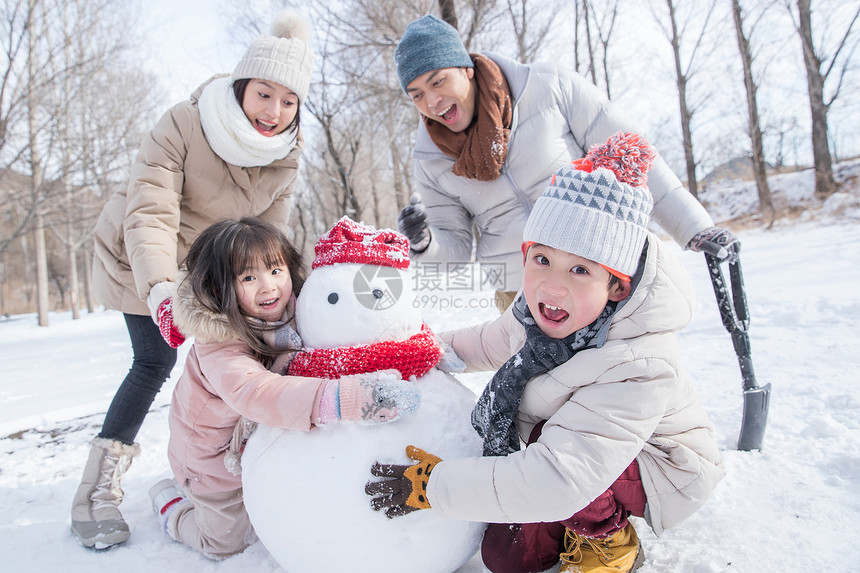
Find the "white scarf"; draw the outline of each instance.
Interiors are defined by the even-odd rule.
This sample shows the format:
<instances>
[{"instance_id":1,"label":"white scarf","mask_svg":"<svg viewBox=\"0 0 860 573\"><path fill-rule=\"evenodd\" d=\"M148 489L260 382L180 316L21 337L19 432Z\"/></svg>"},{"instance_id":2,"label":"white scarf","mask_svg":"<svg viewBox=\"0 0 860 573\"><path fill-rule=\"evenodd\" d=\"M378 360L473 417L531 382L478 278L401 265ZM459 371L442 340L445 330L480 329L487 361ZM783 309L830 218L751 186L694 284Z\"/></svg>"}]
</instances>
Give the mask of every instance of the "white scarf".
<instances>
[{"instance_id":1,"label":"white scarf","mask_svg":"<svg viewBox=\"0 0 860 573\"><path fill-rule=\"evenodd\" d=\"M205 137L213 151L227 163L241 167L250 167L263 166L284 158L296 146L298 128L293 128L271 137L264 136L253 127L236 99L232 89L232 81L230 75L212 80L203 90L198 102L198 108Z\"/></svg>"}]
</instances>

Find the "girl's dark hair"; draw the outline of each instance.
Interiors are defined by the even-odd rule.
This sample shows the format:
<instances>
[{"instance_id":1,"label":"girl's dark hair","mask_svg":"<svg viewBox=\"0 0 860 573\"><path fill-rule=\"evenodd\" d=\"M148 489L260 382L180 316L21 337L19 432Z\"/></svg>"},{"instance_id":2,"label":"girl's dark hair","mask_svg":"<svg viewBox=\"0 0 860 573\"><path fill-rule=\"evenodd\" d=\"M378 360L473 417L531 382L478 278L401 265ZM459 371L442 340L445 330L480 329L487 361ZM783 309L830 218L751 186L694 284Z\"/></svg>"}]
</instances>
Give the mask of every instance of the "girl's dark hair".
<instances>
[{"instance_id":1,"label":"girl's dark hair","mask_svg":"<svg viewBox=\"0 0 860 573\"><path fill-rule=\"evenodd\" d=\"M237 277L260 260L268 267L283 265L287 267L292 283L293 292L298 295L305 281L305 273L301 255L282 232L268 222L255 217L245 217L238 220L231 219L219 221L202 232L194 241L184 261L184 266L187 271L185 281L189 281L193 294L202 306L211 312L224 315L231 327L242 341L248 344L258 357L265 362L278 353L263 341L261 334L264 330L246 319L239 306L235 283Z\"/></svg>"},{"instance_id":2,"label":"girl's dark hair","mask_svg":"<svg viewBox=\"0 0 860 573\"><path fill-rule=\"evenodd\" d=\"M235 81L232 86L234 95L241 108L243 105L243 101L245 92L251 78L246 78L244 79L240 79ZM300 125L300 116L301 106L298 107L295 117L287 127L285 131L295 128L298 129Z\"/></svg>"}]
</instances>

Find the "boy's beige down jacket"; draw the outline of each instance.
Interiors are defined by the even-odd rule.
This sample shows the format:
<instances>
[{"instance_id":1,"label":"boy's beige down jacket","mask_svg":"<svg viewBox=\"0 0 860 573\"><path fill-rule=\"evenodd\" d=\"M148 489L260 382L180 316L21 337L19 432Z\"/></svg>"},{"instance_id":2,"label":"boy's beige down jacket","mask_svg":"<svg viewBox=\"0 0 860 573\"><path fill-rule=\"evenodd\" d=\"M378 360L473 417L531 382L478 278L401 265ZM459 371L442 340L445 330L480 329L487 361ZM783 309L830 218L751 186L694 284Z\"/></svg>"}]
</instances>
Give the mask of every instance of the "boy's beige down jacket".
<instances>
[{"instance_id":1,"label":"boy's beige down jacket","mask_svg":"<svg viewBox=\"0 0 860 573\"><path fill-rule=\"evenodd\" d=\"M524 65L501 56L489 54L489 58L498 64L508 83L514 103L510 142L500 178L486 183L452 174L454 159L442 153L429 137L421 120L414 150L416 188L425 204L433 239L425 252L411 256L417 262L468 262L472 260L473 226L477 228L477 262L505 266L505 284L493 285L496 290L517 291L521 285L522 270L520 246L524 227L535 201L545 190L551 177L559 167L584 156L592 145L601 144L618 131L638 131L636 124L584 77L548 63ZM685 246L696 233L715 224L704 207L689 193L663 160L658 157L648 175L648 185L655 203L653 217L681 246Z\"/></svg>"},{"instance_id":2,"label":"boy's beige down jacket","mask_svg":"<svg viewBox=\"0 0 860 573\"><path fill-rule=\"evenodd\" d=\"M220 219L259 216L286 232L291 198L303 145L301 135L295 148L283 159L262 167L243 168L228 164L212 151L203 133L196 102L208 82L198 88L188 101L181 102L167 111L143 141L132 169L129 186L111 196L95 225L94 288L96 297L105 307L131 314L150 315L146 300L152 286L163 281L175 281L179 265L198 234Z\"/></svg>"},{"instance_id":3,"label":"boy's beige down jacket","mask_svg":"<svg viewBox=\"0 0 860 573\"><path fill-rule=\"evenodd\" d=\"M552 522L569 518L606 490L630 463L637 458L647 499L646 518L658 534L689 516L700 507L725 473L709 419L680 361L675 333L689 322L695 305L688 273L652 234L645 269L639 285L613 319L606 342L601 348L581 351L566 363L530 381L525 388L518 415L519 435L527 437L537 422L548 419L537 442L506 457L489 457L444 461L435 467L427 488L430 505L444 515L459 519L500 523ZM472 370L495 370L522 347L526 334L509 309L502 317L484 325L441 334Z\"/></svg>"}]
</instances>

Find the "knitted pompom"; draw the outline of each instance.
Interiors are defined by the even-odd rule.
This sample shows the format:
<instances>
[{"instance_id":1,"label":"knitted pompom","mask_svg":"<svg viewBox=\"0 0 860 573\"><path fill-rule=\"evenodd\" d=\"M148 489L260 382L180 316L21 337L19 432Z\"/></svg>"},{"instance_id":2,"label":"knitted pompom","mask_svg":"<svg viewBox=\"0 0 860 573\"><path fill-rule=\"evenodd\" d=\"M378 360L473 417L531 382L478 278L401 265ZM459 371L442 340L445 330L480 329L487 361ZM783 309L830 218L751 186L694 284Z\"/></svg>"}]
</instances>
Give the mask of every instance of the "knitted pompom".
<instances>
[{"instance_id":1,"label":"knitted pompom","mask_svg":"<svg viewBox=\"0 0 860 573\"><path fill-rule=\"evenodd\" d=\"M647 172L656 156L655 150L640 135L629 132L619 132L609 138L605 143L592 146L586 156L592 163L595 169L600 167L608 169L614 173L618 181L627 183L634 186L643 186L647 181Z\"/></svg>"},{"instance_id":2,"label":"knitted pompom","mask_svg":"<svg viewBox=\"0 0 860 573\"><path fill-rule=\"evenodd\" d=\"M270 32L272 36L284 38L292 38L301 40L307 43L310 39L311 32L309 24L303 16L297 13L287 10L277 13L272 23Z\"/></svg>"}]
</instances>

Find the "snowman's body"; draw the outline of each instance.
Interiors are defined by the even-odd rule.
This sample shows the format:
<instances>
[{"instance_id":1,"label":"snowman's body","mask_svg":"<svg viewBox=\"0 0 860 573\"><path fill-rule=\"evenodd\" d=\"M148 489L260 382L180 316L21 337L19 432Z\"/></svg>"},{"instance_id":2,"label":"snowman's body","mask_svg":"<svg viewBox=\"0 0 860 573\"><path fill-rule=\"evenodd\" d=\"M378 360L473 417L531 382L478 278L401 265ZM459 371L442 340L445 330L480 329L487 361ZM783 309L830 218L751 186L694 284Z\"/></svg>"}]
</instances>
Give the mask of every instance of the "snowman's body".
<instances>
[{"instance_id":1,"label":"snowman's body","mask_svg":"<svg viewBox=\"0 0 860 573\"><path fill-rule=\"evenodd\" d=\"M476 396L448 374L433 368L414 382L422 397L418 410L389 424L332 423L305 433L260 426L247 444L242 459L245 506L259 538L282 568L289 572L381 572L440 573L456 570L477 551L485 524L440 518L432 508L394 519L372 510L363 486L371 477L369 470L373 462L413 464L404 454L405 446L412 444L445 459L481 455L481 441L470 426L470 415ZM341 348L408 339L421 330L421 313L416 309L406 270L363 264L334 264L313 269L297 302L297 325L306 348Z\"/></svg>"}]
</instances>

